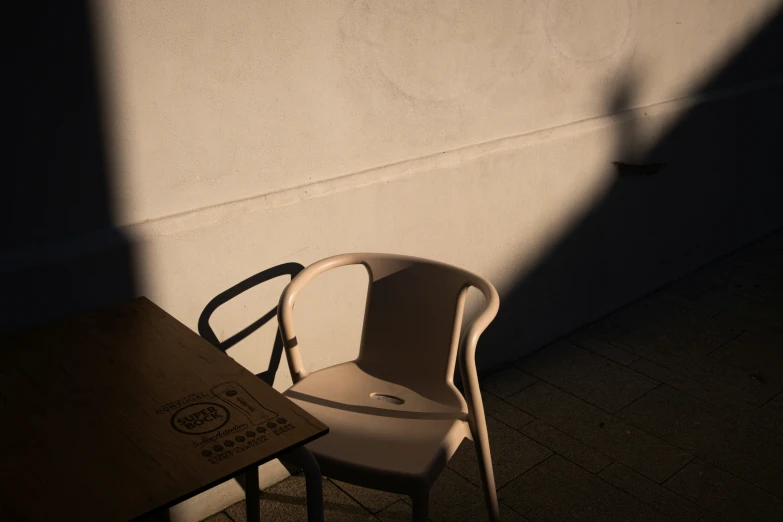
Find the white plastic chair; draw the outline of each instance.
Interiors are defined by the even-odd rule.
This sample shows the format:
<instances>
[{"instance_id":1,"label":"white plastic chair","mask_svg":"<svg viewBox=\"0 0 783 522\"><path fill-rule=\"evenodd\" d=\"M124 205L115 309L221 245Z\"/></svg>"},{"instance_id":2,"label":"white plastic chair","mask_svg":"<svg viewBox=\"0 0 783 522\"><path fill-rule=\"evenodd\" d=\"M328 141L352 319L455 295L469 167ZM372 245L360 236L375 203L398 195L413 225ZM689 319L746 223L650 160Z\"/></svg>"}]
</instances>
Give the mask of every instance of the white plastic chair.
<instances>
[{"instance_id":1,"label":"white plastic chair","mask_svg":"<svg viewBox=\"0 0 783 522\"><path fill-rule=\"evenodd\" d=\"M499 512L485 419L474 358L478 338L495 317L499 306L499 296L490 282L467 271L442 263L404 256L381 254L345 254L324 259L309 266L293 279L283 292L278 309L279 324L294 385L284 394L330 427L329 434L308 444L324 475L353 484L411 496L413 504L413 520L427 521L429 489L465 437L475 442L490 521L499 520ZM355 360L308 373L302 364L293 321L293 306L298 293L317 275L334 268L353 264L365 265L370 277L359 357ZM481 291L486 299L485 308L466 329L459 340L466 292L471 285ZM452 383L458 352L465 397Z\"/></svg>"}]
</instances>

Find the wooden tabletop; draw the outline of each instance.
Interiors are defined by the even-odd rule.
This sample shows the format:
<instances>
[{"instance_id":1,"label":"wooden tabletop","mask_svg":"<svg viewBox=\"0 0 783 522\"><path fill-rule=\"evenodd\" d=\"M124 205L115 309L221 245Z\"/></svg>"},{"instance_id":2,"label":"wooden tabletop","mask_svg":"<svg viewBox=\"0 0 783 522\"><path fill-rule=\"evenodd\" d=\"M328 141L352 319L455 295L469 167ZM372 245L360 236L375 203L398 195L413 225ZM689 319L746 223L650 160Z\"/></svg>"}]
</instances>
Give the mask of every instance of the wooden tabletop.
<instances>
[{"instance_id":1,"label":"wooden tabletop","mask_svg":"<svg viewBox=\"0 0 783 522\"><path fill-rule=\"evenodd\" d=\"M326 433L328 428L147 299L141 298L75 318L20 332L0 340L0 520L36 520L125 521L175 503Z\"/></svg>"}]
</instances>

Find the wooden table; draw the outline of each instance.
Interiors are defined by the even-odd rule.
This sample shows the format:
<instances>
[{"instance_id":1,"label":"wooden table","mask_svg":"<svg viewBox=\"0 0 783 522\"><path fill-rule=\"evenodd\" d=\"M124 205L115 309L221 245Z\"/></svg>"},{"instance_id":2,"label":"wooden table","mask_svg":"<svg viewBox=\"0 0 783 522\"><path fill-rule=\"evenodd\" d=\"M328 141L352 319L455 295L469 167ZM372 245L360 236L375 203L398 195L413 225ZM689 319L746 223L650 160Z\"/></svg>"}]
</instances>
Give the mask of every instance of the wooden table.
<instances>
[{"instance_id":1,"label":"wooden table","mask_svg":"<svg viewBox=\"0 0 783 522\"><path fill-rule=\"evenodd\" d=\"M20 332L0 340L0 477L0 520L36 520L126 521L174 504L246 471L249 516L257 518L258 466L327 433L328 428L147 299L141 298L71 319Z\"/></svg>"}]
</instances>

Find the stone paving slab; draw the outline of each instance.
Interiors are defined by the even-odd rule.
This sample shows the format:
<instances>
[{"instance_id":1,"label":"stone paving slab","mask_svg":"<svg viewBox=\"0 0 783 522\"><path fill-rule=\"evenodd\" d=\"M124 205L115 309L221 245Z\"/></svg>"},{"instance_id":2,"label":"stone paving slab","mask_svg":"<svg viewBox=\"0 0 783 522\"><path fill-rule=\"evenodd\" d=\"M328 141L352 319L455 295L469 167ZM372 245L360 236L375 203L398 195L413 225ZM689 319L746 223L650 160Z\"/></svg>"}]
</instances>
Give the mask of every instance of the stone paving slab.
<instances>
[{"instance_id":1,"label":"stone paving slab","mask_svg":"<svg viewBox=\"0 0 783 522\"><path fill-rule=\"evenodd\" d=\"M479 522L488 520L488 514L482 490L469 482L447 467L437 479L430 492L429 518L433 522ZM500 505L501 520L512 522L524 522L524 518L505 505Z\"/></svg>"},{"instance_id":2,"label":"stone paving slab","mask_svg":"<svg viewBox=\"0 0 783 522\"><path fill-rule=\"evenodd\" d=\"M433 522L479 522L488 520L488 515L482 490L447 468L436 481L430 492L429 520ZM387 521L410 521L412 516L411 500L407 496L403 498L377 515L380 520ZM511 522L528 522L530 521L503 503L499 503L501 520Z\"/></svg>"},{"instance_id":3,"label":"stone paving slab","mask_svg":"<svg viewBox=\"0 0 783 522\"><path fill-rule=\"evenodd\" d=\"M387 508L376 514L376 517L383 522L410 522L412 519L412 506L401 499Z\"/></svg>"},{"instance_id":4,"label":"stone paving slab","mask_svg":"<svg viewBox=\"0 0 783 522\"><path fill-rule=\"evenodd\" d=\"M654 390L620 412L619 416L631 423L764 489L779 496L783 495L783 437L762 427L738 423L729 413L665 385Z\"/></svg>"},{"instance_id":5,"label":"stone paving slab","mask_svg":"<svg viewBox=\"0 0 783 522\"><path fill-rule=\"evenodd\" d=\"M224 512L220 512L207 518L202 521L204 522L233 522L231 518L229 518Z\"/></svg>"},{"instance_id":6,"label":"stone paving slab","mask_svg":"<svg viewBox=\"0 0 783 522\"><path fill-rule=\"evenodd\" d=\"M683 521L698 521L705 513L704 509L668 489L648 479L619 463L613 463L597 475L622 490L652 506L663 513L671 516L674 520Z\"/></svg>"},{"instance_id":7,"label":"stone paving slab","mask_svg":"<svg viewBox=\"0 0 783 522\"><path fill-rule=\"evenodd\" d=\"M609 342L595 338L585 333L579 332L568 337L568 340L596 354L623 365L628 366L640 358L638 356L619 347Z\"/></svg>"},{"instance_id":8,"label":"stone paving slab","mask_svg":"<svg viewBox=\"0 0 783 522\"><path fill-rule=\"evenodd\" d=\"M521 369L572 394L577 397L610 412L616 412L658 385L658 382L611 360L594 354L568 341L559 341L516 364Z\"/></svg>"},{"instance_id":9,"label":"stone paving slab","mask_svg":"<svg viewBox=\"0 0 783 522\"><path fill-rule=\"evenodd\" d=\"M716 289L703 293L698 298L699 301L719 306L725 311L729 311L737 314L755 319L773 327L778 327L783 324L783 310L778 306L774 306L748 298L748 297L736 294L726 289Z\"/></svg>"},{"instance_id":10,"label":"stone paving slab","mask_svg":"<svg viewBox=\"0 0 783 522\"><path fill-rule=\"evenodd\" d=\"M759 375L757 371L751 372L731 365L709 356L681 353L683 354L661 354L653 362L643 358L631 365L633 369L649 375L650 363L656 364L664 367L692 382L697 383L706 389L719 392L713 396L722 395L723 400L728 404L737 404L743 403L757 407L762 405L783 390L783 384ZM647 367L648 371L639 369Z\"/></svg>"},{"instance_id":11,"label":"stone paving slab","mask_svg":"<svg viewBox=\"0 0 783 522\"><path fill-rule=\"evenodd\" d=\"M665 384L697 398L718 406L727 407L737 412L748 412L753 408L754 398L746 393L740 388L736 386L719 386L709 383L705 383L664 367L645 359L640 359L631 365L631 368ZM757 397L754 402L758 403Z\"/></svg>"},{"instance_id":12,"label":"stone paving slab","mask_svg":"<svg viewBox=\"0 0 783 522\"><path fill-rule=\"evenodd\" d=\"M500 490L499 495L502 501L509 504L513 509L533 521L550 522L560 522L570 520L589 522L634 521L643 522L647 521L664 522L672 519L636 498L622 491L593 474L557 455L553 455L543 463L537 466Z\"/></svg>"},{"instance_id":13,"label":"stone paving slab","mask_svg":"<svg viewBox=\"0 0 783 522\"><path fill-rule=\"evenodd\" d=\"M363 506L369 511L373 513L377 513L389 507L397 501L402 499L403 495L396 494L363 487L332 479L328 479L333 483L350 497Z\"/></svg>"},{"instance_id":14,"label":"stone paving slab","mask_svg":"<svg viewBox=\"0 0 783 522\"><path fill-rule=\"evenodd\" d=\"M736 338L721 346L708 355L713 358L744 371L750 377L761 384L783 386L783 347L777 342L746 331Z\"/></svg>"},{"instance_id":15,"label":"stone paving slab","mask_svg":"<svg viewBox=\"0 0 783 522\"><path fill-rule=\"evenodd\" d=\"M294 475L262 492L260 503L261 520L272 520L282 522L307 522L305 478L301 475ZM365 522L375 520L374 516L328 480L323 479L324 521ZM225 512L235 522L247 522L245 500L227 508Z\"/></svg>"},{"instance_id":16,"label":"stone paving slab","mask_svg":"<svg viewBox=\"0 0 783 522\"><path fill-rule=\"evenodd\" d=\"M743 331L751 332L755 335L783 345L783 324L778 325L770 324L762 320L744 315L743 315L730 310L722 312L715 318L728 326Z\"/></svg>"},{"instance_id":17,"label":"stone paving slab","mask_svg":"<svg viewBox=\"0 0 783 522\"><path fill-rule=\"evenodd\" d=\"M705 356L720 346L739 336L742 332L716 319L706 319L690 312L682 311L655 321L650 321L620 337L612 343L639 356L666 366L670 364L677 365L681 359L687 356Z\"/></svg>"},{"instance_id":18,"label":"stone paving slab","mask_svg":"<svg viewBox=\"0 0 783 522\"><path fill-rule=\"evenodd\" d=\"M551 455L552 451L525 435L488 416L487 423L496 486L499 488L531 468ZM481 479L478 467L475 445L471 440L465 439L448 464L450 468L475 485L481 487Z\"/></svg>"},{"instance_id":19,"label":"stone paving slab","mask_svg":"<svg viewBox=\"0 0 783 522\"><path fill-rule=\"evenodd\" d=\"M580 441L586 445L620 462L659 483L667 479L693 458L691 454L626 422L548 384L540 382L509 398L509 401L550 425Z\"/></svg>"},{"instance_id":20,"label":"stone paving slab","mask_svg":"<svg viewBox=\"0 0 783 522\"><path fill-rule=\"evenodd\" d=\"M495 396L490 393L482 393L482 399L486 417L490 416L514 429L518 429L535 420L531 415L517 408L506 401Z\"/></svg>"},{"instance_id":21,"label":"stone paving slab","mask_svg":"<svg viewBox=\"0 0 783 522\"><path fill-rule=\"evenodd\" d=\"M412 518L412 509L409 503L407 503L402 500L399 500L388 507L376 514L376 517L383 522L410 522Z\"/></svg>"},{"instance_id":22,"label":"stone paving slab","mask_svg":"<svg viewBox=\"0 0 783 522\"><path fill-rule=\"evenodd\" d=\"M522 433L562 456L591 472L598 473L612 463L612 459L593 449L564 433L539 420L537 420L521 428Z\"/></svg>"},{"instance_id":23,"label":"stone paving slab","mask_svg":"<svg viewBox=\"0 0 783 522\"><path fill-rule=\"evenodd\" d=\"M535 383L538 379L512 366L494 373L481 381L480 386L482 392L488 392L500 398L506 398Z\"/></svg>"},{"instance_id":24,"label":"stone paving slab","mask_svg":"<svg viewBox=\"0 0 783 522\"><path fill-rule=\"evenodd\" d=\"M668 481L665 486L673 491L730 521L743 522L768 522L780 519L780 515L783 511L783 501L776 497L702 460L697 460L687 466Z\"/></svg>"}]
</instances>

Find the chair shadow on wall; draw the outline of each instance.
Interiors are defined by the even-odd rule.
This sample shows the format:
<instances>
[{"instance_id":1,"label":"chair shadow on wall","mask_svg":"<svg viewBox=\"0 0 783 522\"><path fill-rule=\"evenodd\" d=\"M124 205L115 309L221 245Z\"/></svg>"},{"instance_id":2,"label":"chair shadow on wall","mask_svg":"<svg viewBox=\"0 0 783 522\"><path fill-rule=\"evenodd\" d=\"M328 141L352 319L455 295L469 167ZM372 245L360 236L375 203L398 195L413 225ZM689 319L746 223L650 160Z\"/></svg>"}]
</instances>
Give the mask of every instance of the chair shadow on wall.
<instances>
[{"instance_id":1,"label":"chair shadow on wall","mask_svg":"<svg viewBox=\"0 0 783 522\"><path fill-rule=\"evenodd\" d=\"M198 320L198 331L202 338L209 342L214 346L224 352L242 341L272 320L276 318L277 312L277 302L270 310L241 330L221 342L210 325L210 319L217 309L247 291L260 285L282 276L288 276L292 279L305 268L302 264L292 262L275 266L262 271L242 281L220 293L209 301L201 313ZM272 350L266 370L256 375L269 386L273 386L283 353L283 345L280 335L275 334ZM244 475L234 477L240 487L245 491ZM297 472L295 468L283 464L291 474Z\"/></svg>"},{"instance_id":2,"label":"chair shadow on wall","mask_svg":"<svg viewBox=\"0 0 783 522\"><path fill-rule=\"evenodd\" d=\"M238 332L223 341L219 340L210 324L210 318L219 307L251 289L276 278L287 275L292 279L305 267L298 263L284 263L258 273L240 282L211 299L201 313L198 322L198 331L201 336L217 348L224 352L243 340L276 317L277 311L277 303L266 313ZM273 386L276 374L279 367L283 351L283 345L279 335L275 335L275 338L267 369L256 375L270 386Z\"/></svg>"}]
</instances>

